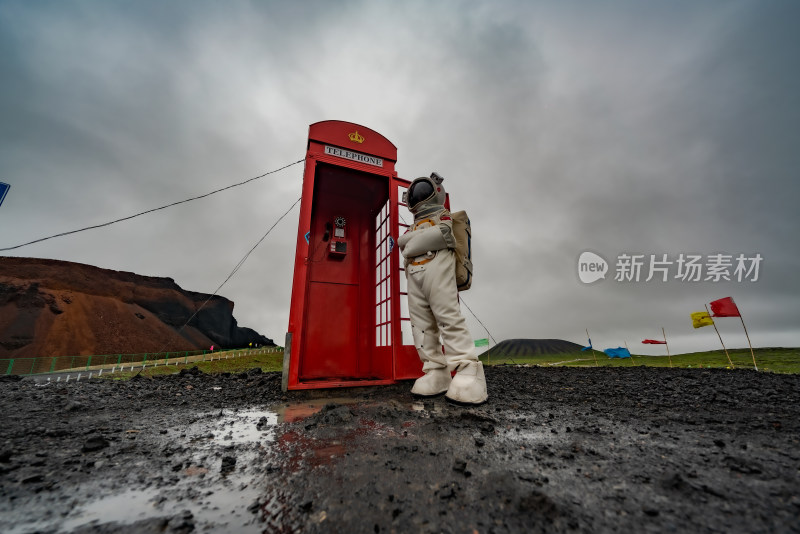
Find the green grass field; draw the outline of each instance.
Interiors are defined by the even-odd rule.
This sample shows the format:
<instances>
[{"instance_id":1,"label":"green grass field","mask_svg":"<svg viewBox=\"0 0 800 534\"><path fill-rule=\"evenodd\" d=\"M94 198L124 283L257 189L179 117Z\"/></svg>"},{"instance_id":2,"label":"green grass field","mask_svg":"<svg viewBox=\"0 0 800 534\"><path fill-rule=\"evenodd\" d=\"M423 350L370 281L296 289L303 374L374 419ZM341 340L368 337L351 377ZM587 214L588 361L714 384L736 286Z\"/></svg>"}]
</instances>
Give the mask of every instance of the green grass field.
<instances>
[{"instance_id":1,"label":"green grass field","mask_svg":"<svg viewBox=\"0 0 800 534\"><path fill-rule=\"evenodd\" d=\"M480 358L486 365L537 365L545 367L572 366L630 367L635 366L670 367L670 359L666 356L641 356L635 355L630 359L610 359L603 352L595 351L596 362L591 352L583 352L548 355L540 355L509 358L499 354L495 355L489 354L488 362L485 355ZM149 377L178 373L183 368L196 366L205 373L237 373L260 367L264 372L281 371L283 363L283 352L256 354L236 358L190 363L186 365L149 367L140 373L144 376ZM756 362L760 371L779 373L800 373L800 348L762 348L754 350ZM672 367L689 368L731 368L723 350L673 355L671 359ZM734 349L729 351L734 369L753 369L753 361L749 349ZM126 380L139 373L139 370L103 375L103 379Z\"/></svg>"},{"instance_id":2,"label":"green grass field","mask_svg":"<svg viewBox=\"0 0 800 534\"><path fill-rule=\"evenodd\" d=\"M509 358L501 354L494 355L489 352L488 359L485 354L480 359L486 364L492 365L505 364L522 364L546 366L585 366L628 367L641 365L659 367L670 367L670 359L672 367L691 368L727 368L731 367L723 350L673 355L669 358L665 356L643 356L635 355L624 359L610 358L600 351L595 351L593 355L590 351L562 354L526 356ZM759 348L754 350L755 358L759 371L782 373L800 373L800 348ZM734 369L753 369L753 359L748 348L728 350Z\"/></svg>"},{"instance_id":3,"label":"green grass field","mask_svg":"<svg viewBox=\"0 0 800 534\"><path fill-rule=\"evenodd\" d=\"M185 364L149 367L140 372L139 368L135 370L102 375L103 379L126 380L137 374L148 377L158 376L178 373L182 369L197 366L203 373L238 373L259 367L265 372L282 370L283 362L283 352L277 352L261 354L254 354L235 358L210 361L192 362Z\"/></svg>"}]
</instances>

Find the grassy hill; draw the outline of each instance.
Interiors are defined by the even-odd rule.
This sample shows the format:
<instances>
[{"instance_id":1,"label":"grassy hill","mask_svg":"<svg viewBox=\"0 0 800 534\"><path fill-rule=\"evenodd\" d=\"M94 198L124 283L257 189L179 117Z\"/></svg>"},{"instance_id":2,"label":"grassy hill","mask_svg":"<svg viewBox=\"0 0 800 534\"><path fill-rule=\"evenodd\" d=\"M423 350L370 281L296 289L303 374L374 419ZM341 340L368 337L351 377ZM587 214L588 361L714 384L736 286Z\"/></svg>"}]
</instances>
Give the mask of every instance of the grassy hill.
<instances>
[{"instance_id":1,"label":"grassy hill","mask_svg":"<svg viewBox=\"0 0 800 534\"><path fill-rule=\"evenodd\" d=\"M625 367L644 365L661 367L704 368L731 368L730 364L723 350L672 355L670 359L666 356L648 356L634 355L626 359L610 358L600 351L579 351L545 354L519 353L514 355L494 349L503 346L502 342L479 356L482 362L489 365L508 364L520 364L550 366L602 366ZM756 362L760 371L783 373L800 373L800 348L778 348L755 348L754 353ZM734 369L753 369L753 358L748 347L728 350Z\"/></svg>"},{"instance_id":2,"label":"grassy hill","mask_svg":"<svg viewBox=\"0 0 800 534\"><path fill-rule=\"evenodd\" d=\"M513 358L537 355L572 354L580 351L582 346L571 342L559 339L511 339L502 341L490 349L492 358L497 357L502 357ZM486 352L479 357L483 358Z\"/></svg>"}]
</instances>

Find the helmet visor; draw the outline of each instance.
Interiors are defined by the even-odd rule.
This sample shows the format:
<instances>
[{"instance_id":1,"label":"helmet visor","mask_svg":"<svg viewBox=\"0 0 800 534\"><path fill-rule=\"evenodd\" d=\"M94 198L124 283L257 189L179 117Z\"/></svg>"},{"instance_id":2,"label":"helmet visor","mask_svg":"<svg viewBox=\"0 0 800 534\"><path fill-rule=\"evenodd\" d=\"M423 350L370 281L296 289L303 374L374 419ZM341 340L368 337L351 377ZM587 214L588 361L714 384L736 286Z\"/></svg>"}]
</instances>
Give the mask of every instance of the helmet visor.
<instances>
[{"instance_id":1,"label":"helmet visor","mask_svg":"<svg viewBox=\"0 0 800 534\"><path fill-rule=\"evenodd\" d=\"M408 205L409 209L413 209L420 203L433 198L435 192L433 186L430 181L425 180L421 180L412 184L408 192Z\"/></svg>"}]
</instances>

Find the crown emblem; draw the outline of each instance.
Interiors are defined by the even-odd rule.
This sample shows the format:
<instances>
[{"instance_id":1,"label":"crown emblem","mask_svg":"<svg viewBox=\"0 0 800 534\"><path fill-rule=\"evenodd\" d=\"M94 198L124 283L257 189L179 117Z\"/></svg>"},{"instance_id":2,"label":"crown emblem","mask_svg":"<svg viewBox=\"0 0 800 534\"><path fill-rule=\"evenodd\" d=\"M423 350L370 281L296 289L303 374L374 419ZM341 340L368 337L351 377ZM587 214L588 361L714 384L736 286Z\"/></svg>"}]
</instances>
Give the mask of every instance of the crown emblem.
<instances>
[{"instance_id":1,"label":"crown emblem","mask_svg":"<svg viewBox=\"0 0 800 534\"><path fill-rule=\"evenodd\" d=\"M354 142L359 143L363 143L364 139L364 137L360 135L357 131L354 132L349 134L349 139Z\"/></svg>"}]
</instances>

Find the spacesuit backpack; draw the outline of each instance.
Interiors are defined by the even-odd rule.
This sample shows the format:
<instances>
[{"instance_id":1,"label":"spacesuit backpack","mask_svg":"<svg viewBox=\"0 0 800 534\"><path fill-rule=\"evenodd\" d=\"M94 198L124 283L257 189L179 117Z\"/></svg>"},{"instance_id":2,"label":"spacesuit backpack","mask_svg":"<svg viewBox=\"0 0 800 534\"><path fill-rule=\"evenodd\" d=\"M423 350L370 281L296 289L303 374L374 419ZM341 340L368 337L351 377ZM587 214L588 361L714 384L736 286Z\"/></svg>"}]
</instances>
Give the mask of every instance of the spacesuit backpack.
<instances>
[{"instance_id":1,"label":"spacesuit backpack","mask_svg":"<svg viewBox=\"0 0 800 534\"><path fill-rule=\"evenodd\" d=\"M456 282L458 291L463 291L467 290L471 287L473 272L473 266L471 254L471 226L469 217L465 211L451 212L453 233L456 242L455 253L455 258Z\"/></svg>"}]
</instances>

